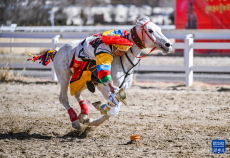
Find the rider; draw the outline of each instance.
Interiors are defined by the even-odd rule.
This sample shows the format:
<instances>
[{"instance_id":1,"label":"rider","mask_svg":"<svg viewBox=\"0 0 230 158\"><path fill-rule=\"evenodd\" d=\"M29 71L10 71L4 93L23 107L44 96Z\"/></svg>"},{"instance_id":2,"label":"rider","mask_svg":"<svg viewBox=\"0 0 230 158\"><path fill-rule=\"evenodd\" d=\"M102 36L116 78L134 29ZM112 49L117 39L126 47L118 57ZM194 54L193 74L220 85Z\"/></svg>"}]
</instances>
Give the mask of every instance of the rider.
<instances>
[{"instance_id":1,"label":"rider","mask_svg":"<svg viewBox=\"0 0 230 158\"><path fill-rule=\"evenodd\" d=\"M75 54L72 60L70 67L73 68L74 73L70 81L70 91L71 95L78 93L87 83L87 87L91 92L95 92L95 88L94 88L97 83L101 83L110 87L110 90L113 94L116 88L113 84L113 82L110 71L111 69L111 65L114 56L120 56L124 54L133 44L127 37L128 33L123 30L112 30L104 32L103 34L95 34L92 36L90 36L81 41L76 49ZM96 64L96 69L95 67Z\"/></svg>"}]
</instances>

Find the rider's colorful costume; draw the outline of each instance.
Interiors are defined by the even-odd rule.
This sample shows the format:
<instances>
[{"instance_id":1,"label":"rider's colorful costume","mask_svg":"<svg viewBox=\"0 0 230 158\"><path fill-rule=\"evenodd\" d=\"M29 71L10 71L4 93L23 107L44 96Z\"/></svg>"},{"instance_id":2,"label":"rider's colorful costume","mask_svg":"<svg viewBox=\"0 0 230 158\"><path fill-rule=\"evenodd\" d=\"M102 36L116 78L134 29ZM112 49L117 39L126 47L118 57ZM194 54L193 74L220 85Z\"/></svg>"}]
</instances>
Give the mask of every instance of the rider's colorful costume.
<instances>
[{"instance_id":1,"label":"rider's colorful costume","mask_svg":"<svg viewBox=\"0 0 230 158\"><path fill-rule=\"evenodd\" d=\"M75 54L70 65L70 68L73 68L74 73L70 81L70 92L72 96L77 93L88 83L95 84L97 81L105 85L106 85L112 82L112 79L110 71L111 69L111 64L113 60L113 53L112 45L116 47L119 51L127 51L133 44L127 37L128 33L123 30L112 30L104 32L103 34L96 34L88 37L81 41L77 47L76 46ZM88 87L89 91L91 89Z\"/></svg>"},{"instance_id":2,"label":"rider's colorful costume","mask_svg":"<svg viewBox=\"0 0 230 158\"><path fill-rule=\"evenodd\" d=\"M107 85L112 82L112 79L110 71L111 69L111 64L113 60L114 53L112 45L121 51L127 51L133 44L127 37L128 33L123 30L109 30L111 31L106 31L101 34L99 33L88 37L82 40L74 50L75 50L70 66L71 69L72 67L74 72L70 81L70 91L71 95L78 93L86 84L88 89L92 92L96 89L94 87L96 83L101 83ZM34 61L39 60L46 67L53 59L57 51L53 50L48 50L40 56L34 56L28 59Z\"/></svg>"}]
</instances>

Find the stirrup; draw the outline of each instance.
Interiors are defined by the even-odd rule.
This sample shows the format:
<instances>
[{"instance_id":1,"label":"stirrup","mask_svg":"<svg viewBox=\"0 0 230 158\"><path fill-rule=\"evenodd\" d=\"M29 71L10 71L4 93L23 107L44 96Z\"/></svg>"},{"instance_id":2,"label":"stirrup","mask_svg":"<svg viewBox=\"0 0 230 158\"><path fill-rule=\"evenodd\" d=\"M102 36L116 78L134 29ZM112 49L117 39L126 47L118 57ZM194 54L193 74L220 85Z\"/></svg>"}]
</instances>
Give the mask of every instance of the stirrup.
<instances>
[{"instance_id":1,"label":"stirrup","mask_svg":"<svg viewBox=\"0 0 230 158\"><path fill-rule=\"evenodd\" d=\"M95 92L95 87L93 83L94 82L89 81L87 82L86 82L88 90L93 93Z\"/></svg>"}]
</instances>

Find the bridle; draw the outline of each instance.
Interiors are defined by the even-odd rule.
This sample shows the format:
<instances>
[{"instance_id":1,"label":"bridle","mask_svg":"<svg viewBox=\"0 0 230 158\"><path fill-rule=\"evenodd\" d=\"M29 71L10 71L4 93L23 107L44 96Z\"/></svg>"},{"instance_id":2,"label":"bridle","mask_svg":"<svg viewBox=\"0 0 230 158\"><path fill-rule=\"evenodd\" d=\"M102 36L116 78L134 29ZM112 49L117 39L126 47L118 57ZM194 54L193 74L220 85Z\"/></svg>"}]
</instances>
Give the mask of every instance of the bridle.
<instances>
[{"instance_id":1,"label":"bridle","mask_svg":"<svg viewBox=\"0 0 230 158\"><path fill-rule=\"evenodd\" d=\"M152 22L150 21L147 22L143 25L141 26L142 34L142 39L140 39L137 33L136 28L137 27L133 27L131 30L131 36L135 44L141 49L147 48L146 47L144 41L144 33L148 34L147 35L153 43L156 43L150 36L144 28L147 23ZM155 51L156 46L152 48L149 53L140 57L137 57L135 54L131 53L137 58L138 58L142 59L149 55L154 49Z\"/></svg>"},{"instance_id":2,"label":"bridle","mask_svg":"<svg viewBox=\"0 0 230 158\"><path fill-rule=\"evenodd\" d=\"M141 26L142 34L142 41L139 37L136 31L136 27L133 27L131 30L131 36L135 44L141 49L147 48L146 47L144 41L144 34L143 36L144 32L145 32L152 42L154 43L156 42L152 39L144 28L147 23L152 22L150 21L147 22L143 25ZM134 72L129 73L134 67L138 65L141 60L147 56L154 50L155 50L156 46L152 48L148 54L144 55L139 57L134 54L132 50L132 48L130 48L130 50L131 54L135 56L135 57L139 59L137 63L135 65L132 61L127 54L126 52L125 55L128 60L131 64L132 66L127 72L125 71L121 56L120 57L120 61L122 66L123 72L124 70L125 75L124 79L122 83L119 87L120 88L122 87L128 75L130 75ZM128 38L128 35L127 36Z\"/></svg>"}]
</instances>

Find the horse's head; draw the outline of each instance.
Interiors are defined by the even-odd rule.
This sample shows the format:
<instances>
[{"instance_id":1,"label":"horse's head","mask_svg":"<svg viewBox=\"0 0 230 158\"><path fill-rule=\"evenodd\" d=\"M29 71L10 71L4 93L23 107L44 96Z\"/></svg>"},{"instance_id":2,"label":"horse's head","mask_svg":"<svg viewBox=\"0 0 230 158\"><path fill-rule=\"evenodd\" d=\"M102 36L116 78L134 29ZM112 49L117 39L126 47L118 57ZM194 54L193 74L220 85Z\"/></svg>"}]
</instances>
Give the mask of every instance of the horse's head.
<instances>
[{"instance_id":1,"label":"horse's head","mask_svg":"<svg viewBox=\"0 0 230 158\"><path fill-rule=\"evenodd\" d=\"M150 21L149 17L145 16L136 19L136 28L135 26L132 30L131 28L131 34L134 41L137 45L138 47L142 49L145 48L153 48L155 47L160 50L165 54L169 54L172 50L172 42L163 35L161 31L161 28Z\"/></svg>"}]
</instances>

